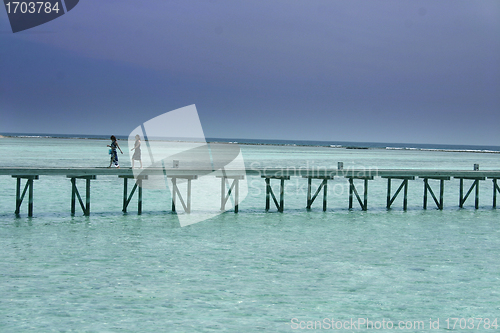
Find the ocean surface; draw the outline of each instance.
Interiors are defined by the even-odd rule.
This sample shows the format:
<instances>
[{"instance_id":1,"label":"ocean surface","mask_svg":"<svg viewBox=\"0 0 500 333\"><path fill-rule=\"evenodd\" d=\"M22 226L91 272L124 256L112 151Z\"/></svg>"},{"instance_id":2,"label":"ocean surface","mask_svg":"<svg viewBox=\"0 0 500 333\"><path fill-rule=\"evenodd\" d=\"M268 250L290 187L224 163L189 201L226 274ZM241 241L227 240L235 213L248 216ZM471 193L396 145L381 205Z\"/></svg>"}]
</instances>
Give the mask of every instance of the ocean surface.
<instances>
[{"instance_id":1,"label":"ocean surface","mask_svg":"<svg viewBox=\"0 0 500 333\"><path fill-rule=\"evenodd\" d=\"M335 329L345 332L372 331L382 332L399 331L418 332L463 331L490 332L498 330L500 313L500 211L492 208L492 181L481 181L479 209L475 210L472 196L462 210L458 208L458 180L446 181L443 211L438 210L431 200L427 210L422 209L423 182L419 179L409 182L408 211L402 211L402 198L398 196L391 210L385 209L387 180L376 178L369 182L368 211L362 211L356 202L353 210L348 209L347 181L340 177L328 183L328 210L323 213L319 196L310 211L306 210L305 178L293 177L286 183L284 213L278 213L274 206L266 214L264 182L259 176L248 177L248 195L240 204L238 214L229 211L204 221L180 228L178 216L170 211L170 191L143 190L143 215L137 215L135 197L127 214L122 213L123 181L115 176L99 176L92 182L91 215L87 217L78 209L74 217L70 215L71 182L63 176L42 176L34 183L34 217L28 219L26 203L21 207L20 217L15 216L15 178L0 175L0 332L286 332ZM336 168L338 162L344 162L344 168L472 170L476 162L482 170L500 170L500 147L314 142L260 142L247 140L240 147L247 168L282 167ZM109 166L108 139L58 138L39 135L0 138L0 167L105 167ZM119 140L125 154L119 155L121 167L131 167L127 140ZM438 182L429 181L436 191Z\"/></svg>"}]
</instances>

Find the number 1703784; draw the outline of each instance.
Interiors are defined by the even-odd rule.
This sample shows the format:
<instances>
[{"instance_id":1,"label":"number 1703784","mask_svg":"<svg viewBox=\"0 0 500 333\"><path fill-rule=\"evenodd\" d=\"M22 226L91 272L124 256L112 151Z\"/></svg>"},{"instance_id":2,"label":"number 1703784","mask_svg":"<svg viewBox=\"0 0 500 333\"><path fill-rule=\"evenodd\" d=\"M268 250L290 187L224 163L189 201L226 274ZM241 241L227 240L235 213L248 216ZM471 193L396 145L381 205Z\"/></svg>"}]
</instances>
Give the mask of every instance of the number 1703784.
<instances>
[{"instance_id":1,"label":"number 1703784","mask_svg":"<svg viewBox=\"0 0 500 333\"><path fill-rule=\"evenodd\" d=\"M7 14L14 13L14 14L19 13L25 14L44 13L48 14L54 12L58 13L60 9L58 1L53 4L50 2L7 2L6 4Z\"/></svg>"},{"instance_id":2,"label":"number 1703784","mask_svg":"<svg viewBox=\"0 0 500 333\"><path fill-rule=\"evenodd\" d=\"M448 329L481 329L479 328L488 329L498 329L497 318L492 319L488 318L447 318L445 321Z\"/></svg>"}]
</instances>

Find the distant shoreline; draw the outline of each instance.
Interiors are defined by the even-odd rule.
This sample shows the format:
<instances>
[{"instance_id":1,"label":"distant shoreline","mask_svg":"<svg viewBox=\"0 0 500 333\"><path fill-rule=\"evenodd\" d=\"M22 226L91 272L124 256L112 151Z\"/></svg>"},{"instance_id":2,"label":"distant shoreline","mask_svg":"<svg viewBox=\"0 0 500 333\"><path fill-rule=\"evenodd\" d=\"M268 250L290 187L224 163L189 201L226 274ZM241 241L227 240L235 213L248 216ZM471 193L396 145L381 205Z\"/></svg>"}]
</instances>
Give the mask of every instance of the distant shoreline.
<instances>
[{"instance_id":1,"label":"distant shoreline","mask_svg":"<svg viewBox=\"0 0 500 333\"><path fill-rule=\"evenodd\" d=\"M500 146L472 145L427 144L390 143L370 142L354 142L332 141L294 140L247 139L208 138L205 139L209 143L230 144L272 146L281 146L292 147L296 146L303 147L319 147L337 149L368 150L374 149L412 151L431 151L454 152L481 153L485 153L500 154ZM36 133L32 134L20 133L2 133L0 138L10 138L71 139L94 140L109 140L108 137L101 135L76 135L54 134L40 134ZM120 140L128 140L127 136L115 135ZM201 142L201 141L185 139L181 142ZM165 141L176 142L181 140L170 140L167 137ZM149 139L153 142L157 139Z\"/></svg>"}]
</instances>

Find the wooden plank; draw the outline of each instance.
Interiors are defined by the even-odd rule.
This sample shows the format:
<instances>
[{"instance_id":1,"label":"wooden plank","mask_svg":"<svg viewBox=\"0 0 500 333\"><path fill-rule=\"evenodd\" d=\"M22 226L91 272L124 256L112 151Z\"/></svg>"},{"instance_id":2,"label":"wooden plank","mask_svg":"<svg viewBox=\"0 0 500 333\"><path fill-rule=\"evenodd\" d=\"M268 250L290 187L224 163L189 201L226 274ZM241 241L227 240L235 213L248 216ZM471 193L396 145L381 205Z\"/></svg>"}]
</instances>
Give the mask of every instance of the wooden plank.
<instances>
[{"instance_id":1,"label":"wooden plank","mask_svg":"<svg viewBox=\"0 0 500 333\"><path fill-rule=\"evenodd\" d=\"M415 178L415 176L393 176L383 175L385 176L381 176L381 178L388 179L392 179L409 180L414 180Z\"/></svg>"},{"instance_id":2,"label":"wooden plank","mask_svg":"<svg viewBox=\"0 0 500 333\"><path fill-rule=\"evenodd\" d=\"M449 176L432 176L424 175L422 176L418 176L418 178L425 179L442 180L449 180L452 178Z\"/></svg>"},{"instance_id":3,"label":"wooden plank","mask_svg":"<svg viewBox=\"0 0 500 333\"><path fill-rule=\"evenodd\" d=\"M476 177L472 176L461 176L459 177L454 177L455 179L459 178L459 179L476 180L484 180L487 178L483 176Z\"/></svg>"},{"instance_id":4,"label":"wooden plank","mask_svg":"<svg viewBox=\"0 0 500 333\"><path fill-rule=\"evenodd\" d=\"M302 175L302 178L320 179L324 179L333 180L335 176L336 175L328 175L318 176Z\"/></svg>"},{"instance_id":5,"label":"wooden plank","mask_svg":"<svg viewBox=\"0 0 500 333\"><path fill-rule=\"evenodd\" d=\"M138 180L137 178L136 185L137 185L139 189L138 192L138 215L141 215L142 213L142 184L143 178L139 178Z\"/></svg>"},{"instance_id":6,"label":"wooden plank","mask_svg":"<svg viewBox=\"0 0 500 333\"><path fill-rule=\"evenodd\" d=\"M235 203L234 205L235 213L238 213L239 209L239 179L235 179L234 181L236 182L235 191Z\"/></svg>"},{"instance_id":7,"label":"wooden plank","mask_svg":"<svg viewBox=\"0 0 500 333\"><path fill-rule=\"evenodd\" d=\"M326 211L327 209L327 192L328 194L327 187L327 179L324 179L323 182L323 211Z\"/></svg>"},{"instance_id":8,"label":"wooden plank","mask_svg":"<svg viewBox=\"0 0 500 333\"><path fill-rule=\"evenodd\" d=\"M283 178L281 178L280 181L280 204L279 211L282 212L283 212L284 208L284 183L285 179Z\"/></svg>"},{"instance_id":9,"label":"wooden plank","mask_svg":"<svg viewBox=\"0 0 500 333\"><path fill-rule=\"evenodd\" d=\"M88 216L90 215L90 180L91 180L90 178L86 178L86 200L85 215Z\"/></svg>"},{"instance_id":10,"label":"wooden plank","mask_svg":"<svg viewBox=\"0 0 500 333\"><path fill-rule=\"evenodd\" d=\"M311 197L312 185L312 177L308 177L307 194L307 202L306 209L311 209L312 201L311 202L312 195Z\"/></svg>"},{"instance_id":11,"label":"wooden plank","mask_svg":"<svg viewBox=\"0 0 500 333\"><path fill-rule=\"evenodd\" d=\"M33 178L31 178L27 180L27 182L29 186L29 196L28 201L29 199L28 206L28 217L32 217L33 215L33 182L34 182Z\"/></svg>"},{"instance_id":12,"label":"wooden plank","mask_svg":"<svg viewBox=\"0 0 500 333\"><path fill-rule=\"evenodd\" d=\"M126 213L129 200L127 200L128 192L128 188L127 190L128 184L128 177L123 177L124 181L123 192L123 201L122 212Z\"/></svg>"},{"instance_id":13,"label":"wooden plank","mask_svg":"<svg viewBox=\"0 0 500 333\"><path fill-rule=\"evenodd\" d=\"M17 216L20 212L20 207L22 203L22 198L23 196L24 198L24 194L26 191L26 186L22 196L21 198L21 196L20 192L21 184L21 178L17 178L16 187L16 206L15 213Z\"/></svg>"}]
</instances>

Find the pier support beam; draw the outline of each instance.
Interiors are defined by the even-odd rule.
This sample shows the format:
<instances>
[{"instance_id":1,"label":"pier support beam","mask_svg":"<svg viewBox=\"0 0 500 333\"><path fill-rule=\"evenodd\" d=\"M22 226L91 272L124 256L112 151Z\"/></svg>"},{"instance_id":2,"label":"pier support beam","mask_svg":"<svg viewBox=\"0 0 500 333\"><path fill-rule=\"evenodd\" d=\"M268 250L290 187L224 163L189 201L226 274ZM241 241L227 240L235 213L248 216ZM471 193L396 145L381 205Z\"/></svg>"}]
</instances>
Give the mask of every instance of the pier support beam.
<instances>
[{"instance_id":1,"label":"pier support beam","mask_svg":"<svg viewBox=\"0 0 500 333\"><path fill-rule=\"evenodd\" d=\"M278 210L278 212L283 212L284 210L284 181L290 179L290 176L261 176L261 178L265 178L266 186L266 212L269 211L270 205L270 196L272 196L274 202ZM279 204L272 189L270 182L271 179L279 179L280 181L280 199Z\"/></svg>"},{"instance_id":2,"label":"pier support beam","mask_svg":"<svg viewBox=\"0 0 500 333\"><path fill-rule=\"evenodd\" d=\"M243 180L245 176L217 176L217 178L221 178L221 211L225 211L225 206L232 193L234 192L234 212L238 214L239 204L239 180ZM227 179L232 179L233 181L231 185L228 184L229 188L227 194L225 190L226 186Z\"/></svg>"},{"instance_id":3,"label":"pier support beam","mask_svg":"<svg viewBox=\"0 0 500 333\"><path fill-rule=\"evenodd\" d=\"M497 192L500 193L500 188L498 184L498 179L500 179L500 178L493 177L489 177L487 178L492 179L493 185L493 208L496 208L497 196Z\"/></svg>"},{"instance_id":4,"label":"pier support beam","mask_svg":"<svg viewBox=\"0 0 500 333\"><path fill-rule=\"evenodd\" d=\"M401 191L403 188L404 190L403 205L403 210L407 210L407 200L408 184L408 180L413 180L416 178L413 176L382 176L382 178L387 178L388 180L387 195L387 204L386 208L389 209L398 195ZM392 179L398 179L402 180L402 182L398 189L395 193L391 198L391 185Z\"/></svg>"},{"instance_id":5,"label":"pier support beam","mask_svg":"<svg viewBox=\"0 0 500 333\"><path fill-rule=\"evenodd\" d=\"M172 182L172 211L176 213L176 201L177 195L181 203L185 212L189 214L191 211L191 181L198 178L197 174L192 176L175 176L170 177ZM187 192L186 203L181 194L177 183L177 179L183 179L187 180Z\"/></svg>"},{"instance_id":6,"label":"pier support beam","mask_svg":"<svg viewBox=\"0 0 500 333\"><path fill-rule=\"evenodd\" d=\"M446 176L441 177L437 176L420 176L424 181L424 188L423 205L423 209L427 209L427 206L428 192L430 193L438 209L442 210L444 205L443 203L444 189L444 181L446 180L450 180L450 177L444 177ZM439 202L435 195L431 187L428 182L429 179L438 180L440 181L440 183Z\"/></svg>"},{"instance_id":7,"label":"pier support beam","mask_svg":"<svg viewBox=\"0 0 500 333\"><path fill-rule=\"evenodd\" d=\"M345 176L345 178L348 178L349 184L349 209L353 209L353 195L354 193L356 197L362 209L362 210L366 211L367 209L368 187L368 180L373 180L373 176ZM354 179L360 179L364 180L364 190L363 201L362 201L354 184Z\"/></svg>"},{"instance_id":8,"label":"pier support beam","mask_svg":"<svg viewBox=\"0 0 500 333\"><path fill-rule=\"evenodd\" d=\"M334 179L334 176L303 176L303 178L307 178L308 180L307 195L307 202L306 209L310 210L313 203L316 198L319 194L322 188L323 188L323 211L326 211L327 207L327 182L329 179L332 180ZM322 181L321 183L315 192L311 197L312 191L312 179L321 179Z\"/></svg>"},{"instance_id":9,"label":"pier support beam","mask_svg":"<svg viewBox=\"0 0 500 333\"><path fill-rule=\"evenodd\" d=\"M79 176L67 175L66 177L71 179L72 188L71 203L71 215L75 215L76 197L77 197L83 212L85 216L90 216L90 180L95 180L97 176L93 175ZM77 187L76 183L76 179L86 179L86 190L85 194L86 200L84 204Z\"/></svg>"},{"instance_id":10,"label":"pier support beam","mask_svg":"<svg viewBox=\"0 0 500 333\"><path fill-rule=\"evenodd\" d=\"M128 183L128 179L133 179L136 177L132 176L119 176L119 178L123 178L124 180L123 203L123 207L122 211L125 213L127 212L127 208L137 188L138 188L138 215L142 215L142 181L149 178L148 177L147 175L143 176L138 175L140 176L137 176L136 181L132 190L130 194L128 194L128 190L127 187Z\"/></svg>"},{"instance_id":11,"label":"pier support beam","mask_svg":"<svg viewBox=\"0 0 500 333\"><path fill-rule=\"evenodd\" d=\"M459 207L462 208L465 202L471 193L474 188L475 190L475 209L479 209L479 181L481 180L485 180L485 177L453 177L460 180L460 188L459 203ZM464 179L474 180L470 188L467 192L465 196L463 195L464 191Z\"/></svg>"},{"instance_id":12,"label":"pier support beam","mask_svg":"<svg viewBox=\"0 0 500 333\"><path fill-rule=\"evenodd\" d=\"M33 181L39 179L39 175L12 175L12 177L17 179L16 190L16 207L15 214L18 215L20 214L20 208L25 195L28 190L28 217L33 217ZM21 195L21 179L26 179L26 183L23 191Z\"/></svg>"}]
</instances>

